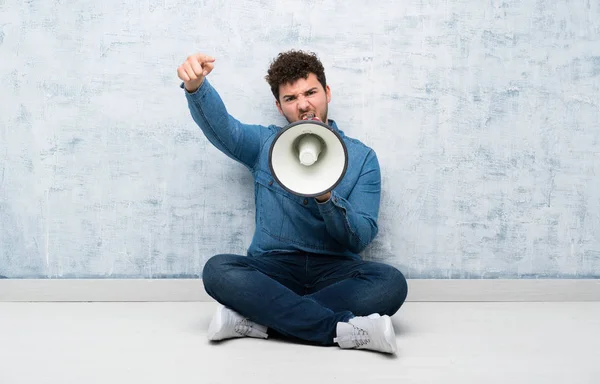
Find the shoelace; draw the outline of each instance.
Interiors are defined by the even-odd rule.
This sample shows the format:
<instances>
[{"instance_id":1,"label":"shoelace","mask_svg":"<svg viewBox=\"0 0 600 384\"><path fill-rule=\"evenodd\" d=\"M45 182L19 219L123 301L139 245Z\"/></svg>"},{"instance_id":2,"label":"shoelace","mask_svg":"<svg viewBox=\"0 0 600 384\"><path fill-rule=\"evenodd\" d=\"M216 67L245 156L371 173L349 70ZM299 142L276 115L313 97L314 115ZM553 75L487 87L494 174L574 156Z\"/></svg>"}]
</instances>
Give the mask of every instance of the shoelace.
<instances>
[{"instance_id":1,"label":"shoelace","mask_svg":"<svg viewBox=\"0 0 600 384\"><path fill-rule=\"evenodd\" d=\"M235 332L243 336L247 336L250 331L251 331L252 327L248 320L244 318L236 323L234 329Z\"/></svg>"},{"instance_id":2,"label":"shoelace","mask_svg":"<svg viewBox=\"0 0 600 384\"><path fill-rule=\"evenodd\" d=\"M359 328L355 326L354 329L353 336L353 340L357 348L358 347L368 344L370 341L369 334L363 329Z\"/></svg>"},{"instance_id":3,"label":"shoelace","mask_svg":"<svg viewBox=\"0 0 600 384\"><path fill-rule=\"evenodd\" d=\"M371 342L369 335L367 331L361 328L359 328L353 325L353 330L352 334L341 337L334 338L334 342L344 342L349 341L353 342L356 348L367 344Z\"/></svg>"}]
</instances>

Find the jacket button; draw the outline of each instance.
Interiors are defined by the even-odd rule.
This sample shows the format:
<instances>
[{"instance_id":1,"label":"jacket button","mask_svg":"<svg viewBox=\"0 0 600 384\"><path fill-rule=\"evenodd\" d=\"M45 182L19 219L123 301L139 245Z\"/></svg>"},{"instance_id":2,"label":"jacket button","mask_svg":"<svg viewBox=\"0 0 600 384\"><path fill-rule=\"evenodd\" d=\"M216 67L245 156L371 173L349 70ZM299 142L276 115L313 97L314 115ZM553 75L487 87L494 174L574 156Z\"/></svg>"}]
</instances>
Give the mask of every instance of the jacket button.
<instances>
[{"instance_id":1,"label":"jacket button","mask_svg":"<svg viewBox=\"0 0 600 384\"><path fill-rule=\"evenodd\" d=\"M269 182L269 186L272 186L273 185L273 181L272 180Z\"/></svg>"},{"instance_id":2,"label":"jacket button","mask_svg":"<svg viewBox=\"0 0 600 384\"><path fill-rule=\"evenodd\" d=\"M308 204L308 200L306 199L304 199L303 202L304 205L307 205Z\"/></svg>"}]
</instances>

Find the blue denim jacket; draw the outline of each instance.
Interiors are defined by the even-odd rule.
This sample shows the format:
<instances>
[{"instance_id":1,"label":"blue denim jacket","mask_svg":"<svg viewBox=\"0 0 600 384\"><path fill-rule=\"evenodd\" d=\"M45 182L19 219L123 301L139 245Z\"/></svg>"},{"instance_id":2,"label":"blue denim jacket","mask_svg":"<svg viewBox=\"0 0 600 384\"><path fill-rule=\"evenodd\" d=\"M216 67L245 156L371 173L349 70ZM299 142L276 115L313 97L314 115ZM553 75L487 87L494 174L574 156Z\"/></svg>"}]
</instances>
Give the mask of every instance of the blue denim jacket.
<instances>
[{"instance_id":1,"label":"blue denim jacket","mask_svg":"<svg viewBox=\"0 0 600 384\"><path fill-rule=\"evenodd\" d=\"M254 177L256 211L254 237L248 249L248 256L260 256L274 253L301 252L339 256L354 259L360 258L359 254L374 238L378 231L377 223L379 210L381 185L379 163L374 151L359 141L344 135L333 120L328 120L328 125L342 136L348 151L348 166L345 176L332 192L331 197L327 202L319 203L315 198L305 198L286 192L275 180L268 165L269 147L281 127L243 124L229 114L219 95L206 78L200 88L192 93L185 91L191 115L210 142L226 155L246 166Z\"/></svg>"}]
</instances>

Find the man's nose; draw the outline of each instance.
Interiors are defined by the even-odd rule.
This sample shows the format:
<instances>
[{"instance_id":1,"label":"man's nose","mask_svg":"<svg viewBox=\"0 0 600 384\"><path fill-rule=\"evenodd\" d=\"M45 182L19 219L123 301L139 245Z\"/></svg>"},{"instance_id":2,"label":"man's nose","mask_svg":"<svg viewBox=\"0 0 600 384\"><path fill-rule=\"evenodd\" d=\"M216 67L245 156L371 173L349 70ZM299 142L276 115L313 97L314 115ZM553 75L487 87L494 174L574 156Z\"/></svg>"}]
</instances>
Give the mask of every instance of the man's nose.
<instances>
[{"instance_id":1,"label":"man's nose","mask_svg":"<svg viewBox=\"0 0 600 384\"><path fill-rule=\"evenodd\" d=\"M308 108L309 110L309 105L308 100L304 97L302 96L298 98L298 109L301 111L306 111Z\"/></svg>"}]
</instances>

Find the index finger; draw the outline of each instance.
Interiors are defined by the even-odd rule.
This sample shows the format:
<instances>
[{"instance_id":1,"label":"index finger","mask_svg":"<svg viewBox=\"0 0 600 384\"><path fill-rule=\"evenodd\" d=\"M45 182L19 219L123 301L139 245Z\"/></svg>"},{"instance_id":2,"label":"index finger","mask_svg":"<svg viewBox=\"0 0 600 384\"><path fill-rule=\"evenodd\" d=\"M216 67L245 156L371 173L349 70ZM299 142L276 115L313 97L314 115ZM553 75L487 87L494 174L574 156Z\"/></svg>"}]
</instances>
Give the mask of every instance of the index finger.
<instances>
[{"instance_id":1,"label":"index finger","mask_svg":"<svg viewBox=\"0 0 600 384\"><path fill-rule=\"evenodd\" d=\"M201 63L208 62L214 62L215 60L216 59L211 56L210 56L202 54L197 54L195 57L197 61Z\"/></svg>"}]
</instances>

